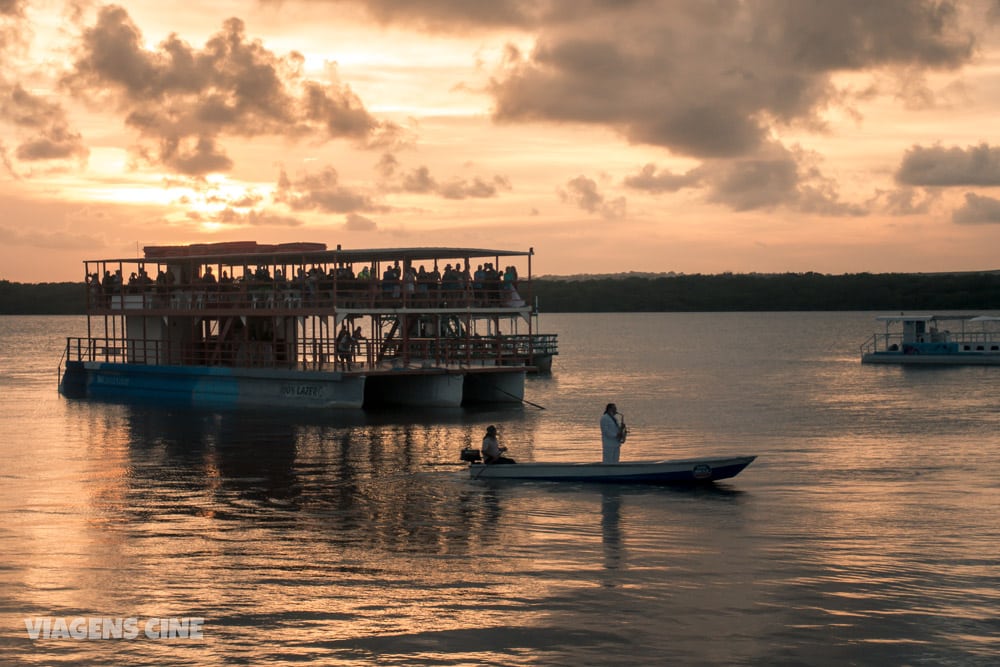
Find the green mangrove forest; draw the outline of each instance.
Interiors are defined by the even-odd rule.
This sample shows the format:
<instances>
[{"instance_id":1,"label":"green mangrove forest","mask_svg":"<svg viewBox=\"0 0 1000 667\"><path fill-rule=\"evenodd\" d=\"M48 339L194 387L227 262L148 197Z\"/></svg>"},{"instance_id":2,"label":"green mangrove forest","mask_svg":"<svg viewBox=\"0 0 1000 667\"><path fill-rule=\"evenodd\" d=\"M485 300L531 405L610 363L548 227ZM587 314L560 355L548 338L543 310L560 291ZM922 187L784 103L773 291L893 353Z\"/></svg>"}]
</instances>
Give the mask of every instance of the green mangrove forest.
<instances>
[{"instance_id":1,"label":"green mangrove forest","mask_svg":"<svg viewBox=\"0 0 1000 667\"><path fill-rule=\"evenodd\" d=\"M717 312L725 311L970 310L1000 309L1000 271L958 273L878 274L867 273L832 275L818 273L682 275L630 275L536 278L529 291L542 312ZM15 315L44 314L83 314L87 289L83 283L69 282L30 284L0 280L0 314Z\"/></svg>"}]
</instances>

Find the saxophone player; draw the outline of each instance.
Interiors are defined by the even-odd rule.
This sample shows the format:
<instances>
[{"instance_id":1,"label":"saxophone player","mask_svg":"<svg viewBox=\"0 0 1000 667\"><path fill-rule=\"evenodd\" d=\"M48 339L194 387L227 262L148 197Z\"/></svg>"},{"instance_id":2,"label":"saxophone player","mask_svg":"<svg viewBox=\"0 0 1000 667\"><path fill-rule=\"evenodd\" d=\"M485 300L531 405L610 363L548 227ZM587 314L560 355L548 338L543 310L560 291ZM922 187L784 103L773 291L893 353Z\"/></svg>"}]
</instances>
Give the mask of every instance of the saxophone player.
<instances>
[{"instance_id":1,"label":"saxophone player","mask_svg":"<svg viewBox=\"0 0 1000 667\"><path fill-rule=\"evenodd\" d=\"M602 440L602 463L619 463L620 449L627 435L623 417L620 423L616 416L618 412L615 403L608 403L600 421Z\"/></svg>"}]
</instances>

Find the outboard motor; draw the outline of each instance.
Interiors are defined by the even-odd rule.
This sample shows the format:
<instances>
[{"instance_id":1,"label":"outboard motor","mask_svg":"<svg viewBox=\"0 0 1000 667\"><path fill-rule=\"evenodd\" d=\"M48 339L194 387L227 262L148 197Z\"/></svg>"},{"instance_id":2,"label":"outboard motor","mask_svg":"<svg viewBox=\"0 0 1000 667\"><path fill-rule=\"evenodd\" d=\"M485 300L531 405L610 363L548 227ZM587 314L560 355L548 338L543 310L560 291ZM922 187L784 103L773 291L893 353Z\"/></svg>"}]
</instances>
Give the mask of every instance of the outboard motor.
<instances>
[{"instance_id":1,"label":"outboard motor","mask_svg":"<svg viewBox=\"0 0 1000 667\"><path fill-rule=\"evenodd\" d=\"M461 450L460 455L461 460L470 463L476 463L482 461L482 456L480 451L481 450L466 446Z\"/></svg>"}]
</instances>

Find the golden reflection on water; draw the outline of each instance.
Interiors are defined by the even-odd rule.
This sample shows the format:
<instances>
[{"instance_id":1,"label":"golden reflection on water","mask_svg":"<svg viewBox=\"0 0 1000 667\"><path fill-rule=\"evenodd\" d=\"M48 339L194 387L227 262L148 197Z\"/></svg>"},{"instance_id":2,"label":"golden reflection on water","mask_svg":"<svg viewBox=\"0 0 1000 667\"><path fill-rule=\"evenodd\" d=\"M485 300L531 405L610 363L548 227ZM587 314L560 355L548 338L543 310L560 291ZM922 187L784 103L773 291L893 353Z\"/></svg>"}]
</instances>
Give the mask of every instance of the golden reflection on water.
<instances>
[{"instance_id":1,"label":"golden reflection on water","mask_svg":"<svg viewBox=\"0 0 1000 667\"><path fill-rule=\"evenodd\" d=\"M732 354L731 340L710 337L704 325L722 321L736 333L747 315L636 318L654 329L639 334L605 323L635 355L623 359L593 332L574 327L554 377L528 380L529 397L548 410L490 408L425 413L306 415L222 413L65 401L54 395L49 377L34 384L4 378L10 399L0 419L4 457L0 542L3 548L0 663L7 654L42 664L316 663L658 664L667 653L676 664L990 663L998 647L992 623L1000 600L997 564L999 486L995 481L1000 423L981 372L919 374L862 367L829 342L805 349L754 341ZM569 484L492 484L469 480L456 458L462 446L477 446L487 423L495 423L515 457L525 460L583 460L597 457L597 420L611 389L634 429L624 455L637 458L745 451L762 455L739 479L708 489L686 490ZM207 635L198 643L27 642L23 616L203 616ZM672 340L662 358L642 349L642 340ZM715 358L692 354L727 348L726 364L751 364L738 372ZM622 367L627 359L641 359L644 367Z\"/></svg>"},{"instance_id":2,"label":"golden reflection on water","mask_svg":"<svg viewBox=\"0 0 1000 667\"><path fill-rule=\"evenodd\" d=\"M89 443L73 467L61 469L69 482L56 492L65 500L86 498L74 531L30 536L34 545L52 554L37 560L38 573L58 573L74 581L73 613L137 616L205 616L210 647L252 627L268 637L257 651L273 651L285 658L323 655L345 660L391 654L395 645L405 654L499 656L514 638L528 653L546 650L531 634L541 629L547 643L565 627L589 626L593 642L619 642L620 627L600 632L593 619L551 602L591 599L601 587L621 588L638 601L655 593L622 575L632 567L631 553L663 556L662 529L652 542L640 536L657 503L675 498L670 492L639 493L617 488L528 488L483 485L467 480L460 470L424 465L453 453L452 441L463 444L476 437L481 426L337 426L326 424L292 425L242 416L116 408L108 419L87 420L76 440ZM675 542L672 549L685 559L710 557L721 545L690 543L699 526L678 524L674 518L663 520ZM52 614L68 607L64 589L34 601ZM697 590L704 601L706 587L680 581L671 590ZM580 630L566 631L564 641L581 641ZM693 576L695 565L678 568Z\"/></svg>"}]
</instances>

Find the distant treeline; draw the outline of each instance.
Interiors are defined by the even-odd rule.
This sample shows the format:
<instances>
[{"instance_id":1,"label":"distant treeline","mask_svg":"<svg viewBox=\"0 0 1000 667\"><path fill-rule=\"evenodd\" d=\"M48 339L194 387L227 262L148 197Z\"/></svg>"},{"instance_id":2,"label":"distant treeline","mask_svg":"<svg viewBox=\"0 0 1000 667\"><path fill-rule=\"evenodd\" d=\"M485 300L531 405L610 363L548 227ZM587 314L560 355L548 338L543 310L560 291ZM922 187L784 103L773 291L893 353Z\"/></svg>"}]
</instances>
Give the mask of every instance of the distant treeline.
<instances>
[{"instance_id":1,"label":"distant treeline","mask_svg":"<svg viewBox=\"0 0 1000 667\"><path fill-rule=\"evenodd\" d=\"M86 297L85 284L72 282L30 284L16 283L0 279L0 315L15 314L81 314L85 312L85 303Z\"/></svg>"},{"instance_id":2,"label":"distant treeline","mask_svg":"<svg viewBox=\"0 0 1000 667\"><path fill-rule=\"evenodd\" d=\"M815 273L586 277L578 279L540 278L534 280L532 290L542 312L672 312L842 310L977 310L1000 309L1000 272L903 274L860 274L830 275ZM0 314L83 314L85 301L85 287L81 282L25 284L0 280Z\"/></svg>"},{"instance_id":3,"label":"distant treeline","mask_svg":"<svg viewBox=\"0 0 1000 667\"><path fill-rule=\"evenodd\" d=\"M756 311L927 310L1000 309L1000 272L917 274L868 274L829 275L816 273L788 274L755 274L681 275L657 277L604 277L576 280L540 279L534 281L533 290L542 312L679 312Z\"/></svg>"}]
</instances>

